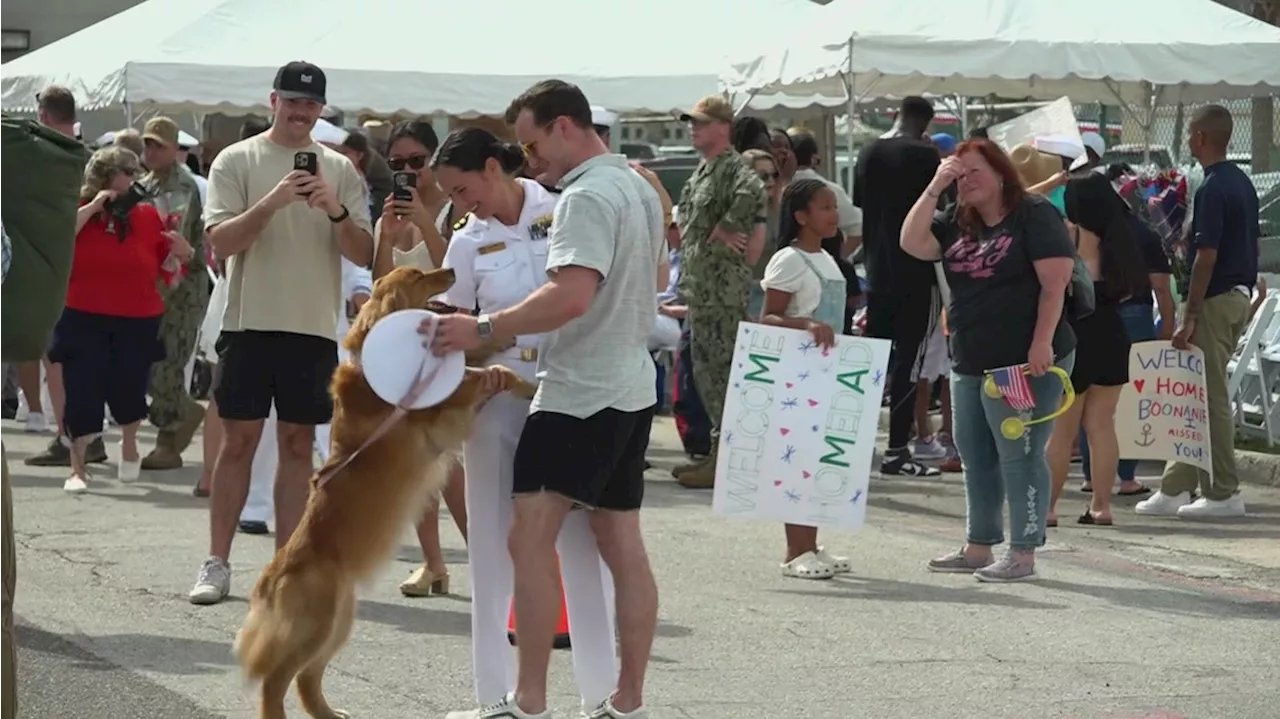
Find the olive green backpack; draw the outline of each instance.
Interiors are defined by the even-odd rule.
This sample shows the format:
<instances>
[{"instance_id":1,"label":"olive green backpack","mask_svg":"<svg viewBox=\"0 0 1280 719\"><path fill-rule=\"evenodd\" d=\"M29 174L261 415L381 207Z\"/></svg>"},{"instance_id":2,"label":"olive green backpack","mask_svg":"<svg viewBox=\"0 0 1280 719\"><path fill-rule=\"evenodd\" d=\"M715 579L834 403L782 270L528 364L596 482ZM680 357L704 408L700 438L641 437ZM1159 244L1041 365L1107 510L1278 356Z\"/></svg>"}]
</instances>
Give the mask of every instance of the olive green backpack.
<instances>
[{"instance_id":1,"label":"olive green backpack","mask_svg":"<svg viewBox=\"0 0 1280 719\"><path fill-rule=\"evenodd\" d=\"M5 362L33 361L44 357L51 333L63 310L74 251L76 217L79 189L89 153L82 143L31 120L4 115L0 120L0 210L12 247L12 263L0 295L0 354Z\"/></svg>"}]
</instances>

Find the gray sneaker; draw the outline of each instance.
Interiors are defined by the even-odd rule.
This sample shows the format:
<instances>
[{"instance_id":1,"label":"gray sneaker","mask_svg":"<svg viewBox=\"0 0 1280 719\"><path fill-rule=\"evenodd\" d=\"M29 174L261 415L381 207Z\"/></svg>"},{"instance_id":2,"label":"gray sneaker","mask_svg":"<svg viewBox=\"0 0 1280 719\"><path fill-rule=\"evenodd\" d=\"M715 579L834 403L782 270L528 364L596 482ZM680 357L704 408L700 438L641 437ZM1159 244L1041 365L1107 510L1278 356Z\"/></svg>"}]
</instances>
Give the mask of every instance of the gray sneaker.
<instances>
[{"instance_id":1,"label":"gray sneaker","mask_svg":"<svg viewBox=\"0 0 1280 719\"><path fill-rule=\"evenodd\" d=\"M962 547L948 554L929 560L927 567L931 572L946 573L972 573L990 564L991 560L974 561L966 558Z\"/></svg>"},{"instance_id":2,"label":"gray sneaker","mask_svg":"<svg viewBox=\"0 0 1280 719\"><path fill-rule=\"evenodd\" d=\"M974 576L978 581L994 583L1007 583L1036 580L1038 576L1035 571L1034 560L1030 562L1020 561L1013 552L1009 551L997 562L974 572Z\"/></svg>"}]
</instances>

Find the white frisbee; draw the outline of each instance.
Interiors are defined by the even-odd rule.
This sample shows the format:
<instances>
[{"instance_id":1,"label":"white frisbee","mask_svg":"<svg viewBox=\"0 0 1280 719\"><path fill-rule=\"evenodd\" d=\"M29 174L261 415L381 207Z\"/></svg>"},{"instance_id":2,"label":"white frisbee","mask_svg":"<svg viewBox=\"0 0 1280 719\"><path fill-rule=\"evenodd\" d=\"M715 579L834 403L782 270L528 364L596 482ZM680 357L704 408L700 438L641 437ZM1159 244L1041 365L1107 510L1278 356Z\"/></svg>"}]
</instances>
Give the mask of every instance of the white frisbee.
<instances>
[{"instance_id":1,"label":"white frisbee","mask_svg":"<svg viewBox=\"0 0 1280 719\"><path fill-rule=\"evenodd\" d=\"M424 409L441 403L454 393L463 381L465 370L465 357L463 352L455 352L439 358L423 345L427 337L419 333L418 328L424 319L438 317L434 312L418 309L395 311L379 320L367 334L361 350L361 363L366 379L373 390L380 398L392 405L399 404L418 379L420 372L435 373L429 385L415 400L406 405L412 409Z\"/></svg>"}]
</instances>

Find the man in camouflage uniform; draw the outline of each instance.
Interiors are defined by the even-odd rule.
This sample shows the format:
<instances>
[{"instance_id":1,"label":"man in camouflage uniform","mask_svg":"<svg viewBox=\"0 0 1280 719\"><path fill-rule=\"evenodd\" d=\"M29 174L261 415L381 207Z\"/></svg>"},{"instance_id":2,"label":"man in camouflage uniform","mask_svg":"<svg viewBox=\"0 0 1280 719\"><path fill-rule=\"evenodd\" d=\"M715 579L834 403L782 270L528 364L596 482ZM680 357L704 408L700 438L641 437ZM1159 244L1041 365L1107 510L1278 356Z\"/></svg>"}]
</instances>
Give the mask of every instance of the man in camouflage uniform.
<instances>
[{"instance_id":1,"label":"man in camouflage uniform","mask_svg":"<svg viewBox=\"0 0 1280 719\"><path fill-rule=\"evenodd\" d=\"M746 319L751 268L744 254L748 239L766 220L767 198L764 186L730 145L730 127L734 117L732 106L721 96L707 96L679 118L689 124L692 143L704 158L683 189L679 206L679 220L682 239L682 263L678 291L690 309L691 355L695 384L711 422L711 454L701 461L674 469L673 473L681 485L690 488L710 488L714 483L715 464L725 395L727 390L739 321Z\"/></svg>"},{"instance_id":2,"label":"man in camouflage uniform","mask_svg":"<svg viewBox=\"0 0 1280 719\"><path fill-rule=\"evenodd\" d=\"M154 450L142 460L142 468L149 470L175 469L182 466L181 452L189 445L204 415L203 407L190 397L185 379L185 369L193 353L208 301L209 287L203 244L202 208L198 186L187 168L179 162L179 127L168 117L156 117L148 121L143 130L144 162L149 171L140 181L155 195L151 201L171 228L185 237L194 250L183 277L177 286L165 291L166 310L161 323L160 333L167 356L152 367L150 381L150 421L159 431Z\"/></svg>"}]
</instances>

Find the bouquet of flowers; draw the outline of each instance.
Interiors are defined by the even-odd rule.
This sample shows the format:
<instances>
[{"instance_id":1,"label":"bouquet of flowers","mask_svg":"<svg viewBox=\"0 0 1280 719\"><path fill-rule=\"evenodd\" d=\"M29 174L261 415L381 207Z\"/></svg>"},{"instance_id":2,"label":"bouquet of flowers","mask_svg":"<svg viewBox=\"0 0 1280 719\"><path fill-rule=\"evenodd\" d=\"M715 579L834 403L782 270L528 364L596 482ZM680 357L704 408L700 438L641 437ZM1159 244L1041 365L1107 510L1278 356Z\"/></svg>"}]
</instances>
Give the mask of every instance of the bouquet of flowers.
<instances>
[{"instance_id":1,"label":"bouquet of flowers","mask_svg":"<svg viewBox=\"0 0 1280 719\"><path fill-rule=\"evenodd\" d=\"M1171 261L1175 278L1180 284L1188 278L1190 268L1186 264L1186 246L1182 241L1184 224L1187 218L1188 183L1186 174L1176 169L1167 169L1154 174L1125 173L1114 179L1116 190L1138 216L1158 233L1162 240L1165 250Z\"/></svg>"}]
</instances>

